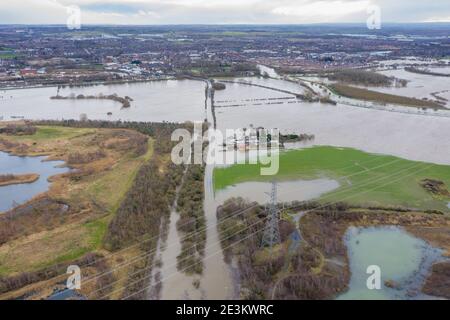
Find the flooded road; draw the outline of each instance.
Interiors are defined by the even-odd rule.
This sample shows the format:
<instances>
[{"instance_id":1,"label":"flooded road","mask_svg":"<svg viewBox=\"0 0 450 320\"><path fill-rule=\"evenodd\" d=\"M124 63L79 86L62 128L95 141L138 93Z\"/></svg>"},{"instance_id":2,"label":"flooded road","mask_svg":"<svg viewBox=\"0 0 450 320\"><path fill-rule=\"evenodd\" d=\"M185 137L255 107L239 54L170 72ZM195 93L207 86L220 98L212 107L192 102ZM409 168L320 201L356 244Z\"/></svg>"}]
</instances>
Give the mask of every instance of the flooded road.
<instances>
[{"instance_id":1,"label":"flooded road","mask_svg":"<svg viewBox=\"0 0 450 320\"><path fill-rule=\"evenodd\" d=\"M270 191L271 183L261 182L238 184L214 194L212 174L213 174L213 166L207 166L205 173L205 196L204 207L207 224L207 238L204 262L204 270L202 276L188 276L176 270L175 263L177 254L181 249L179 243L180 239L175 226L178 214L172 213L171 219L176 218L171 223L167 243L172 247L164 252L162 258L164 274L171 274L170 278L164 281L161 298L166 299L231 299L239 297L237 281L233 267L225 263L219 239L216 212L218 206L222 205L224 201L232 197L242 196L263 204L269 199L265 191ZM279 196L282 201L303 200L309 200L318 197L322 194L333 190L339 187L339 183L333 180L325 179L318 179L309 181L288 181L279 183ZM195 280L199 280L200 285L196 289ZM164 265L168 266L167 271Z\"/></svg>"},{"instance_id":2,"label":"flooded road","mask_svg":"<svg viewBox=\"0 0 450 320\"><path fill-rule=\"evenodd\" d=\"M205 268L201 282L201 286L205 293L205 296L209 299L228 299L237 298L235 291L232 271L229 265L225 263L220 243L219 233L217 229L217 218L216 214L218 206L222 204L217 201L214 196L213 181L213 166L207 164L205 172L205 198L204 207L208 229L204 263Z\"/></svg>"},{"instance_id":3,"label":"flooded road","mask_svg":"<svg viewBox=\"0 0 450 320\"><path fill-rule=\"evenodd\" d=\"M177 266L177 257L181 252L181 243L182 237L177 229L177 223L180 218L180 216L176 209L177 207L178 195L171 210L169 226L167 233L167 237L162 236L159 240L158 249L155 260L159 260L162 264L151 271L155 274L152 278L155 283L162 280L161 290L158 295L157 289L153 285L150 289L149 296L150 299L175 300L202 299L203 293L194 286L194 281L198 280L199 276L190 276L178 271ZM178 188L177 195L179 190Z\"/></svg>"}]
</instances>

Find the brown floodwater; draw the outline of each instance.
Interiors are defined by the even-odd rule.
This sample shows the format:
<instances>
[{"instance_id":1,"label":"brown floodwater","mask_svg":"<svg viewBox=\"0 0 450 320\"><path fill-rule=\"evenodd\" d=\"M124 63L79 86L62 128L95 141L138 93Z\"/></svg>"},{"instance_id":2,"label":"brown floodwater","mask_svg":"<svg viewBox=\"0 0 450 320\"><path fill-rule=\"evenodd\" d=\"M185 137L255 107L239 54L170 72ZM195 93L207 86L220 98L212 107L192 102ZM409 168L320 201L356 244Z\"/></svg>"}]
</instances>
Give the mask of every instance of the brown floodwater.
<instances>
[{"instance_id":1,"label":"brown floodwater","mask_svg":"<svg viewBox=\"0 0 450 320\"><path fill-rule=\"evenodd\" d=\"M325 145L356 148L368 152L393 155L408 159L450 165L450 118L407 114L359 108L340 104L336 106L298 101L270 104L271 99L286 98L286 93L240 84L229 84L225 90L216 92L215 99L219 105L245 104L241 107L216 108L217 127L222 130L262 126L268 128L278 128L285 132L315 134L315 139L300 146ZM9 90L0 92L0 118L10 120L12 116L23 116L29 119L78 119L81 113L86 113L89 119L152 121L174 121L179 122L212 119L209 100L206 104L208 113L205 113L205 82L185 80L172 80L134 84L108 85L61 89L60 95L81 94L116 93L121 96L127 95L134 99L129 109L121 109L118 103L105 100L82 101L68 100L50 100L49 97L56 94L57 88ZM217 229L216 209L226 198L237 195L256 201L264 202L271 185L260 182L251 182L233 186L215 194L213 187L213 165L207 165L205 177L205 198L204 203L207 231L207 235L203 274L199 276L187 276L176 269L176 258L181 249L180 236L175 226L179 216L176 210L172 210L166 239L160 239L157 257L163 264L153 272L158 273L163 282L159 298L166 299L229 299L237 296L233 270L224 262ZM339 186L336 181L324 179L306 181L289 181L280 184L279 195L286 200L305 200L314 198ZM255 84L292 91L303 89L298 85L278 79L247 78L239 80L251 81ZM440 83L431 82L431 88L420 89L420 79L411 81L411 92L420 96L442 89ZM261 103L256 106L247 101L261 98ZM396 77L403 78L404 73L394 73ZM408 74L409 79L415 79L415 74ZM201 281L197 289L194 281ZM111 117L106 114L112 112Z\"/></svg>"}]
</instances>

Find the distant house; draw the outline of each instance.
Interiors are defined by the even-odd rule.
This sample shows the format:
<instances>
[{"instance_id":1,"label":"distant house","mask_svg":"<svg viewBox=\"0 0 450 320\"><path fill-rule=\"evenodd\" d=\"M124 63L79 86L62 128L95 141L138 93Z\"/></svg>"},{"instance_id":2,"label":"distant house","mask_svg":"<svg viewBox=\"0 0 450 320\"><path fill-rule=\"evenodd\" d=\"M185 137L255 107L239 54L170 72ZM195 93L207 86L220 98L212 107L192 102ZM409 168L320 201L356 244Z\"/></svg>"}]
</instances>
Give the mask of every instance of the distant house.
<instances>
[{"instance_id":1,"label":"distant house","mask_svg":"<svg viewBox=\"0 0 450 320\"><path fill-rule=\"evenodd\" d=\"M22 69L20 70L20 74L21 76L25 76L36 75L37 74L37 70L33 69L28 69L28 68L26 69Z\"/></svg>"},{"instance_id":2,"label":"distant house","mask_svg":"<svg viewBox=\"0 0 450 320\"><path fill-rule=\"evenodd\" d=\"M199 61L201 59L201 55L196 53L192 53L194 54L190 54L189 56L192 62L193 61Z\"/></svg>"}]
</instances>

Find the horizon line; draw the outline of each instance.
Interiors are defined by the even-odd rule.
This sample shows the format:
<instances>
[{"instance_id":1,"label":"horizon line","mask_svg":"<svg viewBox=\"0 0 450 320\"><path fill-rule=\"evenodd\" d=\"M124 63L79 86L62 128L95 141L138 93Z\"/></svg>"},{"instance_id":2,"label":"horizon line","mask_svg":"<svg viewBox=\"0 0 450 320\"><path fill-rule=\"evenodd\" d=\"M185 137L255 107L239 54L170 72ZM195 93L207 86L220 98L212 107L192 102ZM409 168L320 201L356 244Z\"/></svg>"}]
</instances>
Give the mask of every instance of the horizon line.
<instances>
[{"instance_id":1,"label":"horizon line","mask_svg":"<svg viewBox=\"0 0 450 320\"><path fill-rule=\"evenodd\" d=\"M310 23L172 23L150 24L130 24L122 23L124 24L104 23L83 23L80 25L91 26L135 26L139 27L146 26L298 26L321 25L366 25L366 22L312 22ZM383 25L410 25L417 24L421 25L430 24L450 24L450 21L418 21L416 22L384 22ZM66 26L66 24L60 23L1 23L0 21L0 26Z\"/></svg>"}]
</instances>

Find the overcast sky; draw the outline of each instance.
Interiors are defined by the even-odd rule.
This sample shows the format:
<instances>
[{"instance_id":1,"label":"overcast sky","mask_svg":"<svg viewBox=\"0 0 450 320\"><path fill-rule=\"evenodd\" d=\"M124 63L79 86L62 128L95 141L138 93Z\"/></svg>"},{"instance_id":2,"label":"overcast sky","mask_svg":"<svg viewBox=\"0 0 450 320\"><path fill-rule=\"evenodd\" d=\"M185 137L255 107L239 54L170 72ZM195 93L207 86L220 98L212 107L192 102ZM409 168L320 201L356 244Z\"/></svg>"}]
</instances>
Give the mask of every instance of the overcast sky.
<instances>
[{"instance_id":1,"label":"overcast sky","mask_svg":"<svg viewBox=\"0 0 450 320\"><path fill-rule=\"evenodd\" d=\"M284 23L296 24L313 23L348 22L365 22L368 16L367 8L373 5L378 5L381 10L381 21L386 22L450 22L450 0L0 0L0 24L14 23L27 24L65 24L68 18L67 7L73 5L78 6L81 10L81 23L92 24L206 24L241 23L245 24Z\"/></svg>"}]
</instances>

